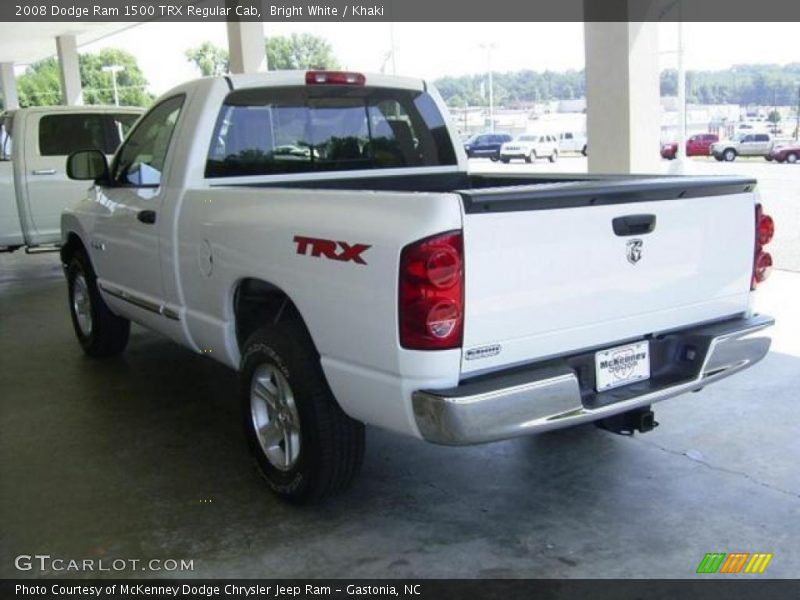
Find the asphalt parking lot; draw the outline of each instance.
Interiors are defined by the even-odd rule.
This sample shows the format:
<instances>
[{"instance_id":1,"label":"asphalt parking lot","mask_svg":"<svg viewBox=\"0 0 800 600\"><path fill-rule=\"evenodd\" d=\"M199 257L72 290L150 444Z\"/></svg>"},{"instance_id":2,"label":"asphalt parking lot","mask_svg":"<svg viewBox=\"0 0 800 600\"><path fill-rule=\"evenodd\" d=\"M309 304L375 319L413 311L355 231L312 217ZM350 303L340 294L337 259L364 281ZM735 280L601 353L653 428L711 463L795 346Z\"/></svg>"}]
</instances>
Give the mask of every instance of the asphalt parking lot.
<instances>
[{"instance_id":1,"label":"asphalt parking lot","mask_svg":"<svg viewBox=\"0 0 800 600\"><path fill-rule=\"evenodd\" d=\"M764 576L794 578L800 570L800 439L797 435L797 391L800 387L800 275L778 270L759 292L758 309L776 316L773 351L761 364L701 392L670 400L654 408L661 427L646 435L620 437L590 426L470 448L437 447L373 429L368 430L368 450L362 477L350 493L324 505L297 509L274 500L251 466L240 429L234 372L136 327L127 353L101 363L84 358L74 338L66 307L66 291L56 255L0 254L0 445L0 577L55 576L63 573L18 572L14 567L15 555L41 553L68 558L193 559L195 571L100 574L157 577L479 577L688 578L707 552L770 552L775 555ZM797 212L800 190L785 182L783 174L762 178L764 201L776 217L783 245L775 253L782 268L796 267L798 226L781 225ZM582 158L559 160L558 169L578 171ZM712 168L759 169L771 166L736 163ZM527 168L551 170L544 162Z\"/></svg>"}]
</instances>

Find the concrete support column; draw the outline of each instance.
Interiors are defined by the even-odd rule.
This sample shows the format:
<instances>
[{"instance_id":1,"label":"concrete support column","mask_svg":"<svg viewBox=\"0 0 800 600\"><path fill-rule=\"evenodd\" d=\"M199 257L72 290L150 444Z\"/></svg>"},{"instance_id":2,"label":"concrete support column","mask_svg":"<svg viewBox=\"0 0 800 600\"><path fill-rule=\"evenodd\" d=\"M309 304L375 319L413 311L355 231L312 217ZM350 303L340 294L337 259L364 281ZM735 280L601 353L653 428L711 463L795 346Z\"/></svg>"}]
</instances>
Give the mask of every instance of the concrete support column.
<instances>
[{"instance_id":1,"label":"concrete support column","mask_svg":"<svg viewBox=\"0 0 800 600\"><path fill-rule=\"evenodd\" d=\"M5 110L11 110L19 108L19 104L17 90L16 81L14 71L14 63L10 62L0 63L0 88L2 93Z\"/></svg>"},{"instance_id":2,"label":"concrete support column","mask_svg":"<svg viewBox=\"0 0 800 600\"><path fill-rule=\"evenodd\" d=\"M657 22L585 22L585 35L588 159L589 173L645 173L658 171L660 133L660 97Z\"/></svg>"},{"instance_id":3,"label":"concrete support column","mask_svg":"<svg viewBox=\"0 0 800 600\"><path fill-rule=\"evenodd\" d=\"M83 104L81 79L80 78L79 62L76 39L74 35L62 35L56 37L56 42L58 57L63 104L70 106Z\"/></svg>"},{"instance_id":4,"label":"concrete support column","mask_svg":"<svg viewBox=\"0 0 800 600\"><path fill-rule=\"evenodd\" d=\"M231 73L237 74L263 72L267 70L267 61L266 56L263 23L258 22L227 21L227 32Z\"/></svg>"}]
</instances>

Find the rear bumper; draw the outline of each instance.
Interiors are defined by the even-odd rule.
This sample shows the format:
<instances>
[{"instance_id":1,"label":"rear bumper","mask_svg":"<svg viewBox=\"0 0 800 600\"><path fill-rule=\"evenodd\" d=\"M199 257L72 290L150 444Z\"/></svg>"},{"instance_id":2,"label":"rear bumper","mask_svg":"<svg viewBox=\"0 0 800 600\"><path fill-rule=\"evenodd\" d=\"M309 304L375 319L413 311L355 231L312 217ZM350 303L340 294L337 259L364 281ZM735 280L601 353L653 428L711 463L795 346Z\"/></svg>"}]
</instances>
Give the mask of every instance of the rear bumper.
<instances>
[{"instance_id":1,"label":"rear bumper","mask_svg":"<svg viewBox=\"0 0 800 600\"><path fill-rule=\"evenodd\" d=\"M430 442L449 445L464 445L493 441L586 423L655 403L705 386L747 368L764 358L770 348L770 338L752 335L774 324L774 320L765 314L747 318L739 318L662 335L651 339L651 379L601 393L593 392L593 372L583 367L593 352L479 378L446 390L421 390L413 394L413 406L417 425L423 437Z\"/></svg>"}]
</instances>

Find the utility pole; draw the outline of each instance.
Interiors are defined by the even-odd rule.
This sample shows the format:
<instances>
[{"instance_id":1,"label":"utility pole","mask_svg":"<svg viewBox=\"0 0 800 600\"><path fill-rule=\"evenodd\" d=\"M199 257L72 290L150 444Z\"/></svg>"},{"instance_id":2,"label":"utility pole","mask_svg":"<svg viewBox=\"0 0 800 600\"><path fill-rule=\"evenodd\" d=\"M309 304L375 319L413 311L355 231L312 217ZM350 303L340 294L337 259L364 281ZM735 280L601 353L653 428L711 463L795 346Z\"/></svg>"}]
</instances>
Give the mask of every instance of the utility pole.
<instances>
[{"instance_id":1,"label":"utility pole","mask_svg":"<svg viewBox=\"0 0 800 600\"><path fill-rule=\"evenodd\" d=\"M494 111L493 88L493 74L491 57L492 51L497 45L493 43L480 44L480 48L487 50L487 61L489 85L489 108L490 130L493 134L495 130Z\"/></svg>"},{"instance_id":2,"label":"utility pole","mask_svg":"<svg viewBox=\"0 0 800 600\"><path fill-rule=\"evenodd\" d=\"M797 110L796 121L795 139L797 140L800 139L800 86L798 86Z\"/></svg>"},{"instance_id":3,"label":"utility pole","mask_svg":"<svg viewBox=\"0 0 800 600\"><path fill-rule=\"evenodd\" d=\"M114 102L115 106L119 106L119 100L117 83L116 74L124 69L124 67L117 65L111 65L102 67L102 72L107 72L111 74L113 91Z\"/></svg>"},{"instance_id":4,"label":"utility pole","mask_svg":"<svg viewBox=\"0 0 800 600\"><path fill-rule=\"evenodd\" d=\"M394 77L397 73L396 64L396 52L395 39L394 22L390 22L390 36L391 54L392 74Z\"/></svg>"},{"instance_id":5,"label":"utility pole","mask_svg":"<svg viewBox=\"0 0 800 600\"><path fill-rule=\"evenodd\" d=\"M687 135L686 102L686 76L684 60L685 44L683 24L681 11L682 3L678 2L678 20L677 24L678 30L677 64L678 78L677 84L678 102L678 134L676 158L682 162L686 157L686 139Z\"/></svg>"}]
</instances>

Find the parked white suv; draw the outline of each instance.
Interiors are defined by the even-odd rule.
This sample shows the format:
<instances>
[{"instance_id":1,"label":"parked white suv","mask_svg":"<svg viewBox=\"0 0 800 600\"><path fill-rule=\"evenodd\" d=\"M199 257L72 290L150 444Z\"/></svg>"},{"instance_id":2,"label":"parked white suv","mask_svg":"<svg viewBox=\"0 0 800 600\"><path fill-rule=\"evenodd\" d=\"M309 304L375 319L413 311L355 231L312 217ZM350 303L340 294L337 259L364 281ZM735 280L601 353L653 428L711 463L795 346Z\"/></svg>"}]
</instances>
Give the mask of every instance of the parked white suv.
<instances>
[{"instance_id":1,"label":"parked white suv","mask_svg":"<svg viewBox=\"0 0 800 600\"><path fill-rule=\"evenodd\" d=\"M512 141L502 145L500 152L500 160L506 164L513 158L523 159L529 163L541 157L547 157L551 162L555 162L558 156L559 150L559 143L556 135L544 134L522 134Z\"/></svg>"}]
</instances>

